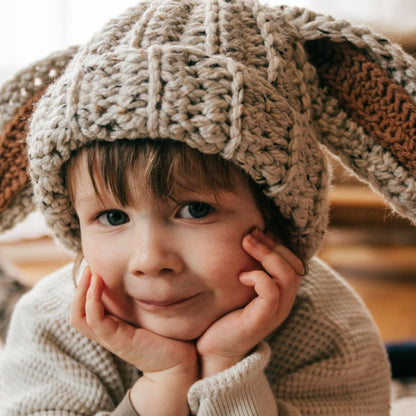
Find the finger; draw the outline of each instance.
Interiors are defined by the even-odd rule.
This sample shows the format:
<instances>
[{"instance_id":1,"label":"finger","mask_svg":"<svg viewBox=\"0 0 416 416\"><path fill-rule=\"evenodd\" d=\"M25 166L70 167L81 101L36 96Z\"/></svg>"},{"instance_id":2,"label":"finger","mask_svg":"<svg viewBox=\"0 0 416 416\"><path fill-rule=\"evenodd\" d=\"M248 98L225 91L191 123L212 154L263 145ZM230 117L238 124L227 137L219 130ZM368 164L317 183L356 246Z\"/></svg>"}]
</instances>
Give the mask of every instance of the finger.
<instances>
[{"instance_id":1,"label":"finger","mask_svg":"<svg viewBox=\"0 0 416 416\"><path fill-rule=\"evenodd\" d=\"M104 284L101 278L97 275L93 275L91 279L91 283L89 287L87 292L85 308L86 314L86 318L88 325L92 327L95 331L98 328L100 323L103 319L105 315L105 309L102 300L102 296L104 289Z\"/></svg>"},{"instance_id":2,"label":"finger","mask_svg":"<svg viewBox=\"0 0 416 416\"><path fill-rule=\"evenodd\" d=\"M92 275L91 284L87 292L86 309L86 320L88 324L94 331L96 338L105 343L112 346L112 349L119 349L123 344L124 337L126 337L126 331L128 331L128 336L130 337L134 328L113 315L107 314L102 300L102 296L104 291L104 281L97 275Z\"/></svg>"},{"instance_id":3,"label":"finger","mask_svg":"<svg viewBox=\"0 0 416 416\"><path fill-rule=\"evenodd\" d=\"M256 293L260 299L265 300L269 300L274 303L278 302L280 293L278 286L274 280L274 279L265 272L260 270L252 270L254 271L245 272L241 273L239 277L241 282L245 285L253 287Z\"/></svg>"},{"instance_id":4,"label":"finger","mask_svg":"<svg viewBox=\"0 0 416 416\"><path fill-rule=\"evenodd\" d=\"M278 285L275 280L271 278L266 272L258 270L245 272L240 275L241 282L249 286L253 286L258 296L246 306L248 312L257 326L266 323L270 323L273 328L281 324L287 317L295 301L298 290L298 285L292 278L292 284L284 285Z\"/></svg>"},{"instance_id":5,"label":"finger","mask_svg":"<svg viewBox=\"0 0 416 416\"><path fill-rule=\"evenodd\" d=\"M279 253L262 242L255 238L255 237L252 233L244 237L242 245L246 252L262 264L263 267L270 276L275 279L279 286L279 287L294 283L300 284L300 276L286 259Z\"/></svg>"},{"instance_id":6,"label":"finger","mask_svg":"<svg viewBox=\"0 0 416 416\"><path fill-rule=\"evenodd\" d=\"M275 282L263 271L256 270L249 272L243 272L240 276L240 280L243 284L253 287L258 296L246 305L243 312L244 319L242 319L247 334L254 330L257 332L262 330L262 336L264 336L278 324L276 317L281 307L281 292Z\"/></svg>"},{"instance_id":7,"label":"finger","mask_svg":"<svg viewBox=\"0 0 416 416\"><path fill-rule=\"evenodd\" d=\"M88 266L84 271L78 284L76 290L75 294L72 301L70 315L70 325L76 329L82 334L87 337L91 339L96 340L95 333L88 324L86 318L86 303L87 293L89 289L91 282L91 271Z\"/></svg>"},{"instance_id":8,"label":"finger","mask_svg":"<svg viewBox=\"0 0 416 416\"><path fill-rule=\"evenodd\" d=\"M137 361L140 356L140 352L146 339L147 331L135 328L127 323L110 314L106 313L102 298L105 286L103 280L97 275L92 275L91 284L88 290L86 304L86 321L94 334L93 338L113 353L132 364L137 365Z\"/></svg>"},{"instance_id":9,"label":"finger","mask_svg":"<svg viewBox=\"0 0 416 416\"><path fill-rule=\"evenodd\" d=\"M263 243L272 250L277 252L279 254L293 267L297 274L304 275L305 269L303 262L288 248L285 245L269 232L267 234L263 232L260 229L256 228L251 232L257 240Z\"/></svg>"},{"instance_id":10,"label":"finger","mask_svg":"<svg viewBox=\"0 0 416 416\"><path fill-rule=\"evenodd\" d=\"M280 292L279 307L284 315L288 314L294 302L301 283L301 275L294 269L293 264L297 263L296 268L302 263L292 252L282 245L263 233L259 230L252 233L244 239L245 247L250 254L259 261L278 287ZM270 287L264 290L271 290Z\"/></svg>"},{"instance_id":11,"label":"finger","mask_svg":"<svg viewBox=\"0 0 416 416\"><path fill-rule=\"evenodd\" d=\"M76 288L75 294L72 300L71 307L71 317L74 318L83 319L85 316L85 307L87 292L91 282L91 271L88 265L84 270Z\"/></svg>"}]
</instances>

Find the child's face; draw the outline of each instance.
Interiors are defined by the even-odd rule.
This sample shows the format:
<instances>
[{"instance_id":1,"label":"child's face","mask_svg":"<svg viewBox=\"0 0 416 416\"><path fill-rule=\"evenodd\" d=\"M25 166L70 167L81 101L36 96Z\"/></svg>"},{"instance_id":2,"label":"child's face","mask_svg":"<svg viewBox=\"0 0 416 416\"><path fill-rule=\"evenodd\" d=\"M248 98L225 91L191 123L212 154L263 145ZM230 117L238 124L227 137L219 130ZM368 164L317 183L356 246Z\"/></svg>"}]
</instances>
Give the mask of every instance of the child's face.
<instances>
[{"instance_id":1,"label":"child's face","mask_svg":"<svg viewBox=\"0 0 416 416\"><path fill-rule=\"evenodd\" d=\"M184 340L196 339L218 318L248 303L254 296L254 290L240 283L239 276L240 272L262 268L259 264L242 249L241 240L253 227L264 228L263 216L255 203L248 185L242 176L237 176L233 191L221 191L215 196L212 191L197 191L182 190L175 193L175 200L154 201L147 188L136 175L134 180L139 181L132 192L130 206L122 207L98 181L101 200L97 197L88 174L86 162L81 160L74 170L74 204L80 220L83 254L93 273L100 275L106 286L103 299L107 311L135 326L145 328L164 336Z\"/></svg>"}]
</instances>

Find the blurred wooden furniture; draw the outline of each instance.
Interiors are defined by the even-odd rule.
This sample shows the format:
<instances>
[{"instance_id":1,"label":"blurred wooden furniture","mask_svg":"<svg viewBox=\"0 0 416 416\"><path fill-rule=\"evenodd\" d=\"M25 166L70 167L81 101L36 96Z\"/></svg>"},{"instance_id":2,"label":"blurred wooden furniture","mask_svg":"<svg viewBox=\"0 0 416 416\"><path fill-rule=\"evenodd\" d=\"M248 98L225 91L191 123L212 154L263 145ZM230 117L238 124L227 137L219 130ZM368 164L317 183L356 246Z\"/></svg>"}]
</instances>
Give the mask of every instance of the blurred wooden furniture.
<instances>
[{"instance_id":1,"label":"blurred wooden furniture","mask_svg":"<svg viewBox=\"0 0 416 416\"><path fill-rule=\"evenodd\" d=\"M408 278L416 281L416 229L409 220L403 218L393 212L384 201L382 197L371 191L367 185L361 183L353 176L344 170L342 166L334 160L333 164L334 176L334 186L330 193L331 209L329 230L320 253L327 261L339 270L350 271L357 274L361 272L366 274L371 273L388 277L394 275L397 280L399 275L401 279Z\"/></svg>"},{"instance_id":2,"label":"blurred wooden furniture","mask_svg":"<svg viewBox=\"0 0 416 416\"><path fill-rule=\"evenodd\" d=\"M330 226L320 251L320 256L343 275L361 296L373 315L382 337L386 342L416 339L416 228L408 221L391 212L383 200L366 186L358 181L335 162L334 169L334 187L331 193L331 217Z\"/></svg>"}]
</instances>

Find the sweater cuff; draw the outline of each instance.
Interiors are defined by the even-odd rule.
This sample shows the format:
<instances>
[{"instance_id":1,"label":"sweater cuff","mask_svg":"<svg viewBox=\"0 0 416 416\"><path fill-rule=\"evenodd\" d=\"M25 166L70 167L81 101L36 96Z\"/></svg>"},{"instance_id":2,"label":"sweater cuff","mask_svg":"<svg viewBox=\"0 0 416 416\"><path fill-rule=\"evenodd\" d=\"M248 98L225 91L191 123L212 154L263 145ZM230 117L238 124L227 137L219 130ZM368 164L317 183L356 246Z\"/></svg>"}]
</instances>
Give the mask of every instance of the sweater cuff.
<instances>
[{"instance_id":1,"label":"sweater cuff","mask_svg":"<svg viewBox=\"0 0 416 416\"><path fill-rule=\"evenodd\" d=\"M216 414L221 415L254 415L269 416L277 414L276 403L271 389L263 370L266 366L270 357L270 347L265 342L261 342L254 352L232 367L222 372L210 377L198 381L192 385L188 393L188 401L192 414L198 414L199 416Z\"/></svg>"},{"instance_id":2,"label":"sweater cuff","mask_svg":"<svg viewBox=\"0 0 416 416\"><path fill-rule=\"evenodd\" d=\"M130 399L130 389L116 408L111 414L111 416L139 416L139 414L134 409Z\"/></svg>"}]
</instances>

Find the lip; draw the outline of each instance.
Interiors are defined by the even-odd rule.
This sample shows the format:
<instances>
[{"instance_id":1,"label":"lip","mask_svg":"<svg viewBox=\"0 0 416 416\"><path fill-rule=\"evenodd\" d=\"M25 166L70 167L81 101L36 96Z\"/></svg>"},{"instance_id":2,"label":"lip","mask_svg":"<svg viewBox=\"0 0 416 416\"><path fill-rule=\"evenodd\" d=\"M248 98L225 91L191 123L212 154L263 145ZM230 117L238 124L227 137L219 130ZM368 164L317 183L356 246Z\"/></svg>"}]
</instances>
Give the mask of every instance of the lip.
<instances>
[{"instance_id":1,"label":"lip","mask_svg":"<svg viewBox=\"0 0 416 416\"><path fill-rule=\"evenodd\" d=\"M195 298L201 294L199 293L188 297L163 301L158 301L138 299L134 299L137 304L144 309L149 310L153 310L171 309L184 306L188 303L195 299Z\"/></svg>"}]
</instances>

